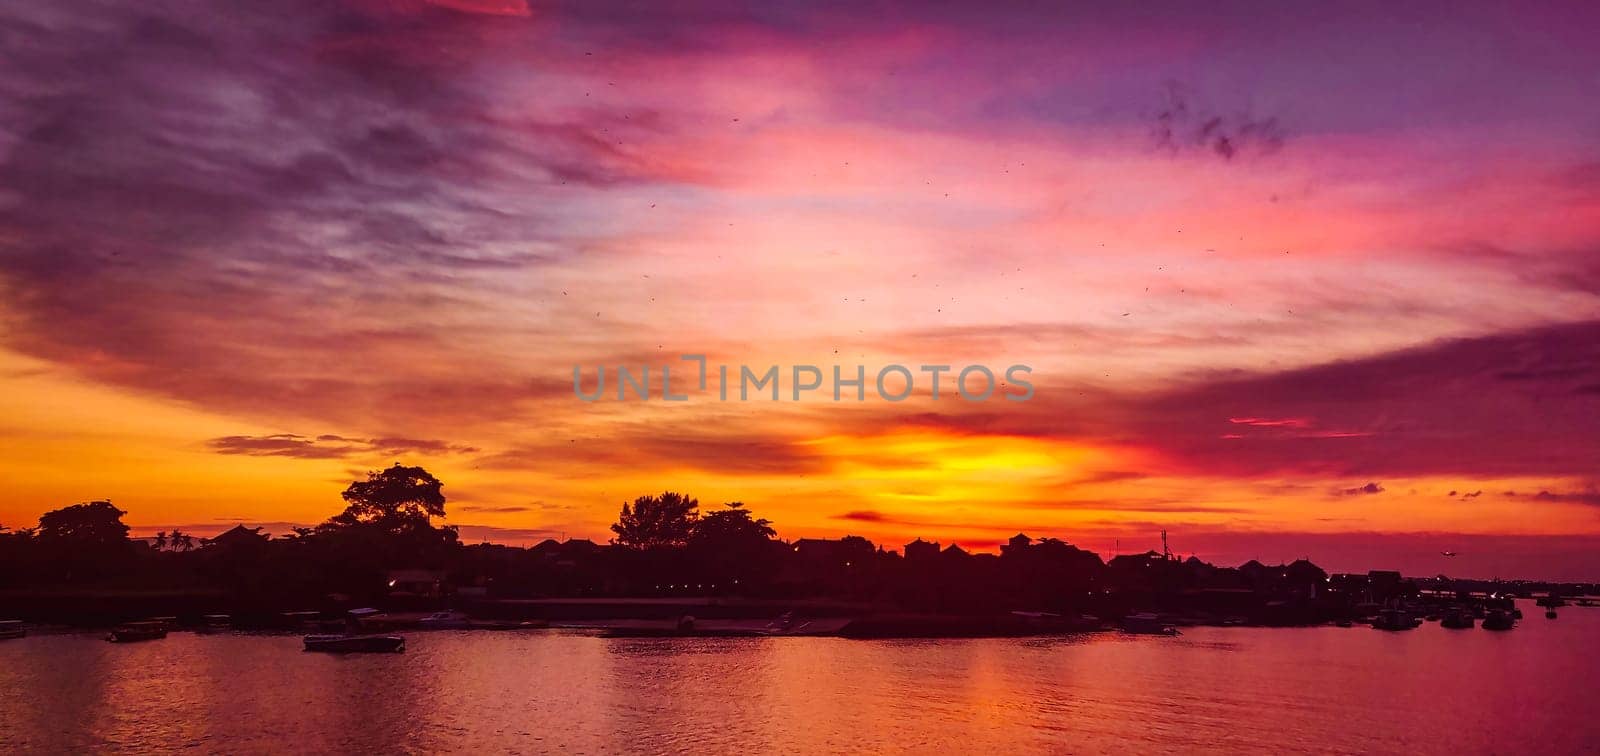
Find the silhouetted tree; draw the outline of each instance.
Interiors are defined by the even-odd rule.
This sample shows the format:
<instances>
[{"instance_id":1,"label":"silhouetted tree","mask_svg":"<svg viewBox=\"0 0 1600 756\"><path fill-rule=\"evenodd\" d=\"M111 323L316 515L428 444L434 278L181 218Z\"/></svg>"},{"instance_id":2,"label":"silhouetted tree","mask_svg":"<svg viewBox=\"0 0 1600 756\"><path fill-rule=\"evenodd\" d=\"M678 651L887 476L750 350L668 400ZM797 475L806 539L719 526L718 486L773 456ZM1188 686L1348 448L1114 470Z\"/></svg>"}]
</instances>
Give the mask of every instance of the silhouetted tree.
<instances>
[{"instance_id":1,"label":"silhouetted tree","mask_svg":"<svg viewBox=\"0 0 1600 756\"><path fill-rule=\"evenodd\" d=\"M723 505L727 508L707 513L694 523L687 545L692 560L699 572L700 579L724 591L757 589L777 572L783 546L774 539L776 533L767 519L753 517L740 501Z\"/></svg>"},{"instance_id":2,"label":"silhouetted tree","mask_svg":"<svg viewBox=\"0 0 1600 756\"><path fill-rule=\"evenodd\" d=\"M352 483L341 495L348 505L344 511L330 520L333 525L346 526L362 523L375 525L386 531L397 532L415 529L431 529L431 517L445 517L445 499L441 482L421 467L407 467L397 464L386 470L369 473L368 480Z\"/></svg>"},{"instance_id":3,"label":"silhouetted tree","mask_svg":"<svg viewBox=\"0 0 1600 756\"><path fill-rule=\"evenodd\" d=\"M686 545L698 520L698 501L692 497L668 491L658 496L640 496L631 505L623 503L618 522L610 526L616 535L612 542L617 545L636 550L647 550L668 547L680 547Z\"/></svg>"},{"instance_id":4,"label":"silhouetted tree","mask_svg":"<svg viewBox=\"0 0 1600 756\"><path fill-rule=\"evenodd\" d=\"M41 555L48 566L43 575L70 581L85 577L97 577L114 573L129 555L128 527L120 521L124 512L114 507L110 501L92 501L49 512L40 517L37 539Z\"/></svg>"},{"instance_id":5,"label":"silhouetted tree","mask_svg":"<svg viewBox=\"0 0 1600 756\"><path fill-rule=\"evenodd\" d=\"M280 536L278 540L289 541L302 541L312 536L315 531L314 528L298 526L291 528L291 532Z\"/></svg>"},{"instance_id":6,"label":"silhouetted tree","mask_svg":"<svg viewBox=\"0 0 1600 756\"><path fill-rule=\"evenodd\" d=\"M0 586L22 584L31 575L26 575L32 538L32 530L24 530L11 532L5 526L0 526Z\"/></svg>"},{"instance_id":7,"label":"silhouetted tree","mask_svg":"<svg viewBox=\"0 0 1600 756\"><path fill-rule=\"evenodd\" d=\"M156 535L154 541L155 548L159 551L165 549L168 543L168 537L166 531L159 531Z\"/></svg>"},{"instance_id":8,"label":"silhouetted tree","mask_svg":"<svg viewBox=\"0 0 1600 756\"><path fill-rule=\"evenodd\" d=\"M170 543L173 550L186 552L191 550L194 546L194 540L191 535L181 532L181 530L174 529L170 535Z\"/></svg>"},{"instance_id":9,"label":"silhouetted tree","mask_svg":"<svg viewBox=\"0 0 1600 756\"><path fill-rule=\"evenodd\" d=\"M768 520L763 518L753 518L751 513L742 502L732 502L724 505L726 509L708 513L694 522L689 539L690 544L706 544L722 546L730 546L743 542L768 542L777 534Z\"/></svg>"},{"instance_id":10,"label":"silhouetted tree","mask_svg":"<svg viewBox=\"0 0 1600 756\"><path fill-rule=\"evenodd\" d=\"M297 529L295 542L303 551L302 563L310 567L324 586L374 599L382 589L385 570L404 567L447 568L458 558L459 536L455 527L434 527L432 518L446 516L443 484L424 469L397 464L385 470L370 472L366 480L354 482L342 493L347 508L307 534Z\"/></svg>"},{"instance_id":11,"label":"silhouetted tree","mask_svg":"<svg viewBox=\"0 0 1600 756\"><path fill-rule=\"evenodd\" d=\"M40 540L49 546L68 546L90 550L120 547L126 544L128 527L120 521L125 512L117 509L108 501L93 501L48 512L40 518L38 533Z\"/></svg>"}]
</instances>

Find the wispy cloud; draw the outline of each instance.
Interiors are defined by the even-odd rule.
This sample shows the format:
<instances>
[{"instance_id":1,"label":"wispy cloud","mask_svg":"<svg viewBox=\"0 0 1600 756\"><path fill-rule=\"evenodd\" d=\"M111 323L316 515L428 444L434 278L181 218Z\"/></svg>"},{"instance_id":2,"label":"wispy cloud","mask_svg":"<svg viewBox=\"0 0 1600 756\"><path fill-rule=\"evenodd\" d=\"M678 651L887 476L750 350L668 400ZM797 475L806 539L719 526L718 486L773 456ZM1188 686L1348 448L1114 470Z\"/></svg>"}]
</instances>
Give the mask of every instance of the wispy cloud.
<instances>
[{"instance_id":1,"label":"wispy cloud","mask_svg":"<svg viewBox=\"0 0 1600 756\"><path fill-rule=\"evenodd\" d=\"M313 438L294 434L276 434L264 436L226 436L207 440L207 446L218 454L291 457L309 459L325 459L382 455L416 454L423 455L468 454L476 452L477 448L436 440L396 438L356 439L327 434Z\"/></svg>"}]
</instances>

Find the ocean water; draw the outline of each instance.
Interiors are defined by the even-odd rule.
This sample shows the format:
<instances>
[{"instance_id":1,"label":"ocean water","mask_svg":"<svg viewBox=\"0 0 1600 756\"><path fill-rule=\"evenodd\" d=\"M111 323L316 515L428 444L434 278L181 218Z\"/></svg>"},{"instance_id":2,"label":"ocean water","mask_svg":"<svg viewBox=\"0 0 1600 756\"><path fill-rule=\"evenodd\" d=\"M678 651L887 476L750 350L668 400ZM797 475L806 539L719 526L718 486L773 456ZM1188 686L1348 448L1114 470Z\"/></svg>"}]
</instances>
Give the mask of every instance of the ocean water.
<instances>
[{"instance_id":1,"label":"ocean water","mask_svg":"<svg viewBox=\"0 0 1600 756\"><path fill-rule=\"evenodd\" d=\"M575 631L410 632L405 654L336 656L304 652L297 636L173 633L166 640L118 646L91 635L37 636L0 643L0 753L57 753L110 750L223 752L818 753L860 752L1055 753L1217 752L1222 753L1579 753L1600 750L1600 719L1593 714L1600 687L1600 609L1567 607L1555 621L1525 604L1526 619L1514 631L1446 630L1432 623L1410 632L1391 633L1364 628L1192 628L1173 638L1100 633L1067 638L876 641L811 638L731 639L608 639Z\"/></svg>"}]
</instances>

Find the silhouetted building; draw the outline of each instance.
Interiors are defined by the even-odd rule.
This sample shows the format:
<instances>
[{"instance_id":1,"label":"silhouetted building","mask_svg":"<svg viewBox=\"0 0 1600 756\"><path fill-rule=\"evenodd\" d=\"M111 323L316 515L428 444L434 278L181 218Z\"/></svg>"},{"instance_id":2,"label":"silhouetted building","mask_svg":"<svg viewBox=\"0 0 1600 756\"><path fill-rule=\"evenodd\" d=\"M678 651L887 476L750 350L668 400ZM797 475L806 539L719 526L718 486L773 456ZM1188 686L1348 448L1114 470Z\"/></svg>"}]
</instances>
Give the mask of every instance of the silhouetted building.
<instances>
[{"instance_id":1,"label":"silhouetted building","mask_svg":"<svg viewBox=\"0 0 1600 756\"><path fill-rule=\"evenodd\" d=\"M1367 588L1369 601L1380 603L1384 603L1402 594L1401 586L1403 578L1400 572L1396 571L1373 570L1368 573L1368 584Z\"/></svg>"},{"instance_id":2,"label":"silhouetted building","mask_svg":"<svg viewBox=\"0 0 1600 756\"><path fill-rule=\"evenodd\" d=\"M1026 552L1032 543L1033 539L1024 534L1020 533L1011 538L1006 544L1000 547L1001 557L1015 557L1020 556Z\"/></svg>"},{"instance_id":3,"label":"silhouetted building","mask_svg":"<svg viewBox=\"0 0 1600 756\"><path fill-rule=\"evenodd\" d=\"M240 524L212 538L210 542L213 546L225 549L255 548L269 542L269 537L261 532L261 527L248 528Z\"/></svg>"},{"instance_id":4,"label":"silhouetted building","mask_svg":"<svg viewBox=\"0 0 1600 756\"><path fill-rule=\"evenodd\" d=\"M941 547L938 542L923 541L920 537L905 545L904 557L908 560L921 560L935 557L940 553Z\"/></svg>"}]
</instances>

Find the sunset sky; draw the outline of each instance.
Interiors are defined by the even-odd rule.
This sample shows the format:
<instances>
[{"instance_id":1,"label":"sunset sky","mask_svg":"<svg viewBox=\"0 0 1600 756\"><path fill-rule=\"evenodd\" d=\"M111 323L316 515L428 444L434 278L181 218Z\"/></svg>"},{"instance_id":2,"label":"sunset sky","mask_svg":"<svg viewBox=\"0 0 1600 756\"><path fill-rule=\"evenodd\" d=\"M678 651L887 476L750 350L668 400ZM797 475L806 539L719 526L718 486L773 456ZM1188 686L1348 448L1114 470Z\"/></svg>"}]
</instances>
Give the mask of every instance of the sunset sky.
<instances>
[{"instance_id":1,"label":"sunset sky","mask_svg":"<svg viewBox=\"0 0 1600 756\"><path fill-rule=\"evenodd\" d=\"M464 540L527 544L559 536L605 540L622 501L670 488L710 505L742 500L788 538L858 534L896 548L917 536L986 551L1020 530L1110 553L1158 548L1165 528L1176 552L1230 565L1308 557L1332 570L1403 569L1412 574L1600 579L1600 48L1597 4L1041 4L850 2L532 3L516 0L17 3L0 4L0 525L28 528L49 508L110 497L138 534L177 527L203 536L245 521L277 533L336 514L347 482L398 460L440 476ZM715 401L715 387L682 403L577 399L571 371L623 365L692 374L686 352L728 365L921 365L1031 365L1032 400L973 402L920 390L905 402Z\"/></svg>"}]
</instances>

